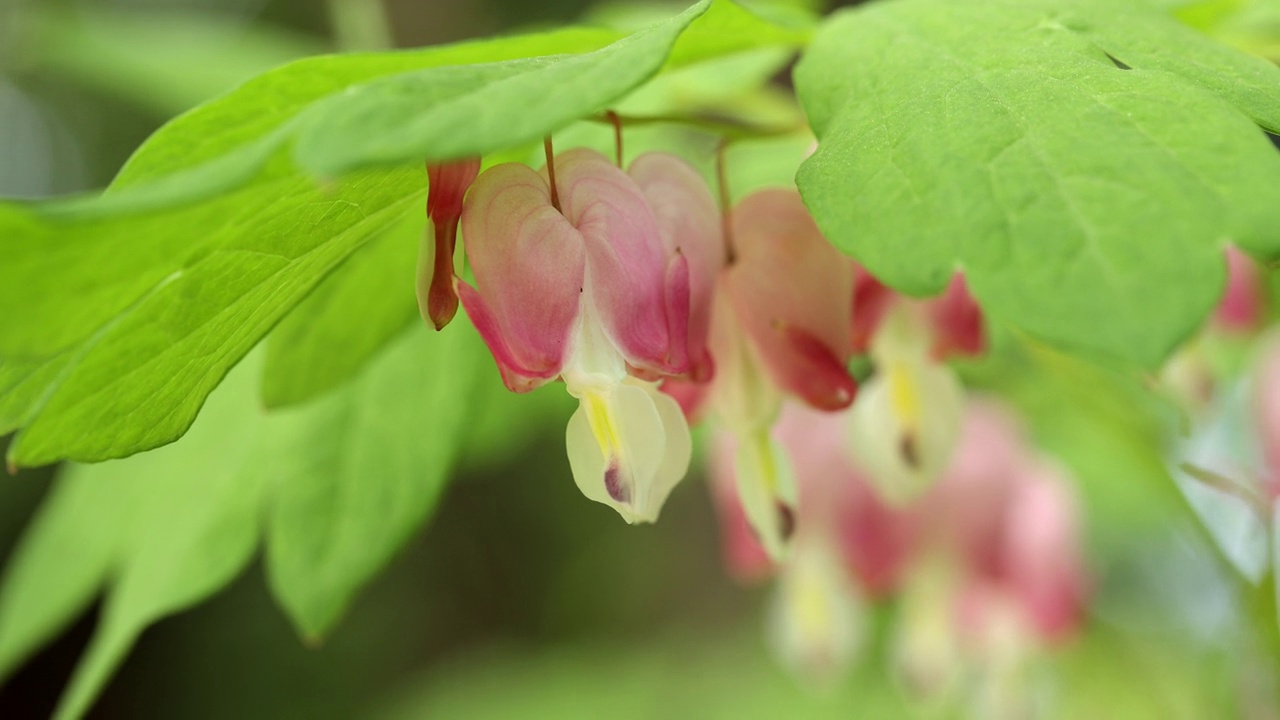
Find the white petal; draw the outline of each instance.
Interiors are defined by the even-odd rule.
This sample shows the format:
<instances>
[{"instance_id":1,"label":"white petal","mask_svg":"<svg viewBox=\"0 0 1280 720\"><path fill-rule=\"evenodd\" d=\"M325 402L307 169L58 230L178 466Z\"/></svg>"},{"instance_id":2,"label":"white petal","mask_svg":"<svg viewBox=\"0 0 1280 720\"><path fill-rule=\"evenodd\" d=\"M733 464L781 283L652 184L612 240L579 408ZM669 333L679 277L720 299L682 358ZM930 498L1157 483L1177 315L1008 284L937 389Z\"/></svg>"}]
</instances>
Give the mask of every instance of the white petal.
<instances>
[{"instance_id":1,"label":"white petal","mask_svg":"<svg viewBox=\"0 0 1280 720\"><path fill-rule=\"evenodd\" d=\"M586 392L581 396L579 407L570 420L566 435L566 445L575 482L586 497L613 507L630 523L654 521L666 496L687 468L690 451L687 426L681 417L678 426L671 427L670 408L657 403L662 397L653 388L641 383L629 383ZM667 437L676 437L670 458ZM666 398L678 415L678 405Z\"/></svg>"},{"instance_id":2,"label":"white petal","mask_svg":"<svg viewBox=\"0 0 1280 720\"><path fill-rule=\"evenodd\" d=\"M865 639L864 606L836 554L823 544L810 542L796 547L783 572L770 615L770 635L778 653L799 677L825 684L834 681L856 656Z\"/></svg>"},{"instance_id":3,"label":"white petal","mask_svg":"<svg viewBox=\"0 0 1280 720\"><path fill-rule=\"evenodd\" d=\"M665 441L665 450L649 496L649 501L652 517L648 518L651 522L656 521L661 508L671 491L686 476L692 455L692 441L687 421L678 403L670 396L657 390L657 385L645 383L645 387L655 405L664 429Z\"/></svg>"},{"instance_id":4,"label":"white petal","mask_svg":"<svg viewBox=\"0 0 1280 720\"><path fill-rule=\"evenodd\" d=\"M893 651L895 676L914 697L939 700L949 697L956 689L963 662L954 603L957 590L954 569L936 559L929 559L911 575L903 591Z\"/></svg>"},{"instance_id":5,"label":"white petal","mask_svg":"<svg viewBox=\"0 0 1280 720\"><path fill-rule=\"evenodd\" d=\"M763 430L739 438L735 461L735 466L739 497L746 515L762 546L773 560L780 561L785 557L790 535L794 531L796 496L795 483L790 464L780 446Z\"/></svg>"}]
</instances>

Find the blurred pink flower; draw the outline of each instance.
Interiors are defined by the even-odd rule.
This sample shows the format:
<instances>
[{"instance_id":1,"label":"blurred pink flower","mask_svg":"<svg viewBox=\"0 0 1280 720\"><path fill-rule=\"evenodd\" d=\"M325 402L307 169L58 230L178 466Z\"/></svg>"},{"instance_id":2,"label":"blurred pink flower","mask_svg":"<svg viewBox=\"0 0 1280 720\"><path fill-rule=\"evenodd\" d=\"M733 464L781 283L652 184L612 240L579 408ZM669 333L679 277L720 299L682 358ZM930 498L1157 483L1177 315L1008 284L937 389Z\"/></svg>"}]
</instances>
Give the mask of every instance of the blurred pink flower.
<instances>
[{"instance_id":1,"label":"blurred pink flower","mask_svg":"<svg viewBox=\"0 0 1280 720\"><path fill-rule=\"evenodd\" d=\"M921 499L899 508L884 504L848 449L845 414L822 413L789 404L773 433L793 474L800 500L793 551L783 564L772 564L744 518L735 494L734 438L722 433L711 458L713 487L721 517L725 557L732 575L757 580L780 570L782 581L774 622L795 627L774 628L773 636L811 647L783 647L782 654L800 672L833 673L818 658L850 658L856 641L846 629L858 625L833 609L855 614L867 598L900 596L904 606L897 634L897 662L910 687L925 693L946 691L967 666L981 670L1012 645L1030 651L1068 639L1080 626L1088 587L1080 544L1078 511L1069 481L1059 469L1029 448L1009 413L988 401L972 401L966 406L958 448L938 483ZM833 623L830 636L814 630L814 607L830 608L819 615ZM819 582L815 568L828 574Z\"/></svg>"}]
</instances>

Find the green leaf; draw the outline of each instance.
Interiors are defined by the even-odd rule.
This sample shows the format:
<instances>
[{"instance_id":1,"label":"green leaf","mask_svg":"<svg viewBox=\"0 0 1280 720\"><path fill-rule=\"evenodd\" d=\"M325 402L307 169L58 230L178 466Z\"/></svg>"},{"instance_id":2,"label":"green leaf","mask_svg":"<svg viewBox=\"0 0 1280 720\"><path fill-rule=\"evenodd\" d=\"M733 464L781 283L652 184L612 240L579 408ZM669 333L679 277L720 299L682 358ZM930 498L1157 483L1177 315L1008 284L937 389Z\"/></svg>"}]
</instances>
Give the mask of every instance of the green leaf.
<instances>
[{"instance_id":1,"label":"green leaf","mask_svg":"<svg viewBox=\"0 0 1280 720\"><path fill-rule=\"evenodd\" d=\"M337 387L359 371L376 354L419 317L414 294L414 264L425 223L425 214L414 213L355 253L279 324L269 337L263 379L263 399L269 408L299 403Z\"/></svg>"},{"instance_id":2,"label":"green leaf","mask_svg":"<svg viewBox=\"0 0 1280 720\"><path fill-rule=\"evenodd\" d=\"M435 506L471 420L471 408L478 368L485 369L484 383L502 384L486 360L486 350L469 323L458 321L439 334L420 326L405 334L353 384L314 403L272 415L272 460L267 472L278 480L269 520L267 563L271 588L305 637L315 640L325 634L339 618L358 589L379 571Z\"/></svg>"},{"instance_id":3,"label":"green leaf","mask_svg":"<svg viewBox=\"0 0 1280 720\"><path fill-rule=\"evenodd\" d=\"M119 218L70 226L44 221L29 212L17 216L36 232L0 240L9 252L0 273L0 308L21 322L6 322L0 346L4 430L25 425L9 449L10 462L32 466L65 457L93 461L122 456L170 442L186 431L207 394L259 339L353 250L421 204L423 171L414 169L351 177L328 191L299 178L275 180L205 204L133 220Z\"/></svg>"},{"instance_id":4,"label":"green leaf","mask_svg":"<svg viewBox=\"0 0 1280 720\"><path fill-rule=\"evenodd\" d=\"M822 28L796 71L797 89L821 145L800 170L797 183L826 236L894 287L917 296L940 292L954 270L962 269L984 310L1035 336L1067 348L1154 367L1195 329L1219 296L1224 282L1223 244L1232 242L1259 256L1272 257L1280 251L1280 159L1258 126L1280 131L1280 69L1225 47L1140 4L1060 0L949 2L942 0L892 0L836 15Z\"/></svg>"},{"instance_id":5,"label":"green leaf","mask_svg":"<svg viewBox=\"0 0 1280 720\"><path fill-rule=\"evenodd\" d=\"M68 469L9 564L0 594L0 675L8 674L22 659L82 611L107 581L111 590L94 637L59 706L58 717L81 717L144 627L158 619L196 603L225 584L249 562L258 536L261 476L244 472L257 422L252 362L229 379L224 390L213 397L185 442L122 461Z\"/></svg>"},{"instance_id":6,"label":"green leaf","mask_svg":"<svg viewBox=\"0 0 1280 720\"><path fill-rule=\"evenodd\" d=\"M0 590L0 680L78 615L104 587L107 595L97 631L62 700L60 717L82 716L146 626L205 598L229 582L251 559L264 518L268 577L271 588L304 636L315 640L332 628L355 595L388 561L433 510L471 430L477 379L500 388L500 381L475 330L459 321L441 334L413 326L349 385L316 401L265 415L256 400L260 362L244 362L209 400L192 429L179 443L123 460L69 467L9 562Z\"/></svg>"}]
</instances>

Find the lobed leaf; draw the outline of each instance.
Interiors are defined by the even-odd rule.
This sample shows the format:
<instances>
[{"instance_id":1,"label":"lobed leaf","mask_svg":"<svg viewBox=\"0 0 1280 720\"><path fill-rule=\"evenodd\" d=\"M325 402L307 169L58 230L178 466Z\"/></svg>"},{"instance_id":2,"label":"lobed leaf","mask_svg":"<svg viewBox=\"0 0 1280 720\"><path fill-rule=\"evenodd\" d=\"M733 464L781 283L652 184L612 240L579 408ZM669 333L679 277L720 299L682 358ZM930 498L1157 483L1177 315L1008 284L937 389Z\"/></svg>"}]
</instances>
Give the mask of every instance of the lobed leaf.
<instances>
[{"instance_id":1,"label":"lobed leaf","mask_svg":"<svg viewBox=\"0 0 1280 720\"><path fill-rule=\"evenodd\" d=\"M962 269L984 310L1039 338L1067 348L1154 368L1200 324L1225 285L1222 246L1232 242L1262 258L1280 254L1280 160L1261 129L1280 130L1280 68L1216 44L1141 3L985 0L961 4L934 0L890 0L831 17L796 70L797 89L819 140L819 150L801 167L796 181L826 236L891 285L916 296L940 292L953 272Z\"/></svg>"}]
</instances>

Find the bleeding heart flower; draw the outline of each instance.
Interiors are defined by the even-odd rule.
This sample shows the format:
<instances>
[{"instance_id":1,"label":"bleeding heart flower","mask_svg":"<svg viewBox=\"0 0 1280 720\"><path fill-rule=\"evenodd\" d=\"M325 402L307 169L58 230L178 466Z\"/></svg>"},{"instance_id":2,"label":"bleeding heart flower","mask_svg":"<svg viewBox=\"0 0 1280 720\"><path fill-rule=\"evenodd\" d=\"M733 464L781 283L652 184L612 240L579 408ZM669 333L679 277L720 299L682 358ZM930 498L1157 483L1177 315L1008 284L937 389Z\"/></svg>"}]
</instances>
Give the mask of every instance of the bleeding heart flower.
<instances>
[{"instance_id":1,"label":"bleeding heart flower","mask_svg":"<svg viewBox=\"0 0 1280 720\"><path fill-rule=\"evenodd\" d=\"M690 456L689 430L676 402L657 391L653 379L707 369L699 326L709 314L709 289L724 248L710 192L694 172L674 157L653 155L638 158L628 175L596 152L574 149L555 158L554 175L518 164L498 165L482 174L468 193L462 217L463 234L476 285L455 281L461 302L491 351L508 388L521 393L560 377L580 404L568 425L567 444L574 479L587 497L612 506L629 522L654 521L670 489L684 476Z\"/></svg>"},{"instance_id":2,"label":"bleeding heart flower","mask_svg":"<svg viewBox=\"0 0 1280 720\"><path fill-rule=\"evenodd\" d=\"M730 215L733 256L718 278L710 322L709 349L717 370L710 384L668 383L663 388L678 399L692 417L706 407L737 439L735 482L748 523L772 558L783 557L794 523L796 493L789 466L769 432L788 396L822 410L838 410L852 403L857 385L845 367L853 351L849 334L853 288L853 264L825 240L795 190L770 189L756 192L742 200Z\"/></svg>"},{"instance_id":3,"label":"bleeding heart flower","mask_svg":"<svg viewBox=\"0 0 1280 720\"><path fill-rule=\"evenodd\" d=\"M886 499L899 504L914 500L929 488L947 465L958 437L963 401L963 389L954 371L943 360L950 355L980 353L986 345L981 312L957 274L941 297L925 300L914 300L899 296L859 267L853 329L855 347L870 354L876 372L862 390L852 416L853 450Z\"/></svg>"}]
</instances>

